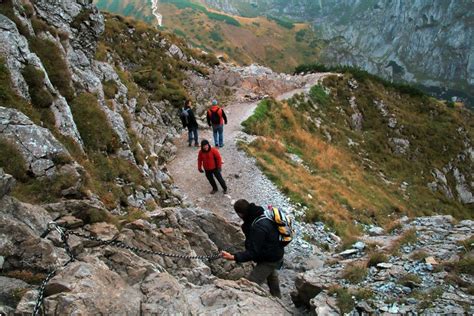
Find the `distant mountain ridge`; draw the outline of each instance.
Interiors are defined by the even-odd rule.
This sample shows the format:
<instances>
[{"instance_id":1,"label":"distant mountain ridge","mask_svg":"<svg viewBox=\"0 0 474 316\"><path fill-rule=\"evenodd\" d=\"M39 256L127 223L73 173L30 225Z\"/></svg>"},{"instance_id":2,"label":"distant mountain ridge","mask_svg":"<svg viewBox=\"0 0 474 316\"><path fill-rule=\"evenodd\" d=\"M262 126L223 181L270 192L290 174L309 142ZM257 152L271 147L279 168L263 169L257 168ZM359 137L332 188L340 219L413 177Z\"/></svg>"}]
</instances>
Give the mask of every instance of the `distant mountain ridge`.
<instances>
[{"instance_id":1,"label":"distant mountain ridge","mask_svg":"<svg viewBox=\"0 0 474 316\"><path fill-rule=\"evenodd\" d=\"M319 61L332 65L339 64L356 66L389 79L402 80L422 85L436 91L438 95L446 97L453 96L461 96L474 104L474 42L474 2L466 0L429 1L425 0L406 1L358 0L345 1L341 0L318 1L298 0L287 1L271 0L256 1L252 0L202 0L208 5L230 13L247 16L268 15L310 22L326 44Z\"/></svg>"}]
</instances>

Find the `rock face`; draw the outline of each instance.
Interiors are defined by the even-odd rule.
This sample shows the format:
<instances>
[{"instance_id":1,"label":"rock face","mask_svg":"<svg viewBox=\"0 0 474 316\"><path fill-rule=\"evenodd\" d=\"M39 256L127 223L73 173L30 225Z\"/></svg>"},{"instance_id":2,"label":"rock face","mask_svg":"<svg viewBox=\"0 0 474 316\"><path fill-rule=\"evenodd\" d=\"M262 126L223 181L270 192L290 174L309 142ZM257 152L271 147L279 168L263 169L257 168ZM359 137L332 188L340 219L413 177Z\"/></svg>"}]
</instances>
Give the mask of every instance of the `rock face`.
<instances>
[{"instance_id":1,"label":"rock face","mask_svg":"<svg viewBox=\"0 0 474 316\"><path fill-rule=\"evenodd\" d=\"M45 289L45 308L50 314L79 313L83 314L106 313L125 313L131 315L154 313L180 313L184 314L219 313L246 314L256 310L264 310L281 315L290 314L279 301L269 298L267 291L248 281L227 281L218 279L212 275L209 262L199 260L177 259L148 255L138 255L128 250L110 246L98 247L97 243L70 234L69 243L76 260L57 270L56 276L50 281ZM224 241L236 231L236 227L203 210L177 209L166 209L154 216L152 220L138 220L129 224L119 233L115 226L105 223L87 224L70 215L63 216L65 225L70 223L80 227L79 232L106 240L114 237L138 248L167 253L184 253L190 255L215 253L218 249L212 239ZM46 240L39 237L52 217L42 208L21 203L8 196L0 198L0 234L5 237L0 246L0 253L4 259L2 270L14 275L15 271L46 271L51 268L65 263L68 258L57 233L52 231ZM31 313L37 296L37 290L31 290L24 295L18 306L10 298L3 303L10 312L16 307L16 313ZM1 295L10 297L13 288L28 290L30 286L14 279L3 278ZM47 206L52 214L66 214L73 205L56 205ZM8 193L8 175L2 174L0 178L0 191ZM239 275L233 274L235 278L242 278L244 271Z\"/></svg>"},{"instance_id":2,"label":"rock face","mask_svg":"<svg viewBox=\"0 0 474 316\"><path fill-rule=\"evenodd\" d=\"M17 146L28 165L28 169L37 177L54 175L56 172L55 164L53 161L56 157L62 155L70 158L69 153L60 142L59 143L48 129L35 125L29 118L22 113L16 110L3 107L0 107L0 137L8 140L17 145Z\"/></svg>"}]
</instances>

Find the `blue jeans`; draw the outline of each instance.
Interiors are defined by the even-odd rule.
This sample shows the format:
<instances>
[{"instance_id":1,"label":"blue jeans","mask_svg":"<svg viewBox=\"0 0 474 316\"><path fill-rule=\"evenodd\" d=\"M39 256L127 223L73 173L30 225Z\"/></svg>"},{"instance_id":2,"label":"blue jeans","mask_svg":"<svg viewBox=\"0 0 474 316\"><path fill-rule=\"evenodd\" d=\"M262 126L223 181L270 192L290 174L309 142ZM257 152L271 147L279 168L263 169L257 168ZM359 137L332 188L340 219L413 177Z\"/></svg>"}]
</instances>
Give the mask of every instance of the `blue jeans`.
<instances>
[{"instance_id":1,"label":"blue jeans","mask_svg":"<svg viewBox=\"0 0 474 316\"><path fill-rule=\"evenodd\" d=\"M224 145L223 129L223 125L214 125L212 126L213 132L214 143L216 147L223 147Z\"/></svg>"},{"instance_id":2,"label":"blue jeans","mask_svg":"<svg viewBox=\"0 0 474 316\"><path fill-rule=\"evenodd\" d=\"M198 145L198 129L197 127L195 128L188 128L188 139L189 145L191 145L193 140L194 140L195 145Z\"/></svg>"}]
</instances>

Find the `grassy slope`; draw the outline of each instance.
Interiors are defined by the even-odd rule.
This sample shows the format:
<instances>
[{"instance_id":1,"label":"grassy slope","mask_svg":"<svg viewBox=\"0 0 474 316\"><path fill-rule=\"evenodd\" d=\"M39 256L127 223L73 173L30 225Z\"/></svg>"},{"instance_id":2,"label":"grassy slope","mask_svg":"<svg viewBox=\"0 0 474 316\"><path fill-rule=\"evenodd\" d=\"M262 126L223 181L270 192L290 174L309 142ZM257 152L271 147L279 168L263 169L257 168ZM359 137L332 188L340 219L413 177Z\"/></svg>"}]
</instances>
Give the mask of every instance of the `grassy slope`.
<instances>
[{"instance_id":1,"label":"grassy slope","mask_svg":"<svg viewBox=\"0 0 474 316\"><path fill-rule=\"evenodd\" d=\"M364 117L363 129L359 132L353 131L348 124L352 111L347 101L351 94L347 84L347 78L333 78L325 79L325 84L331 91L328 96L315 92L312 100L299 96L286 103L267 101L261 103L255 115L243 124L250 133L269 137L244 147L248 152L256 157L261 168L280 188L295 200L309 206L306 220L325 220L343 236L349 236L358 231L352 220L364 223L388 224L401 215L451 214L458 218L473 218L472 208L446 198L440 193L431 193L426 184L432 181L431 169L443 167L463 149L463 137L456 131L459 126L472 135L472 115L463 109L448 108L442 103L426 97L404 95L392 88L386 88L382 84L369 80L359 83L360 87L354 93L358 106ZM400 129L400 134L387 126L388 118L383 118L373 104L373 100L383 100L390 112L396 115ZM402 157L393 155L387 140L391 137L407 138L411 144L409 153ZM294 153L304 160L306 168L292 162L286 153ZM318 118L323 122L320 129L307 117ZM409 182L406 192L400 189L401 182ZM464 162L465 173L469 174L470 162ZM348 137L360 146L348 146ZM332 142L327 141L327 132L332 136ZM382 180L380 172L390 181L386 182ZM318 111L312 104L318 104Z\"/></svg>"},{"instance_id":2,"label":"grassy slope","mask_svg":"<svg viewBox=\"0 0 474 316\"><path fill-rule=\"evenodd\" d=\"M233 25L217 19L212 14L217 13L183 0L168 0L160 3L160 12L164 17L165 28L183 37L194 46L217 54L221 54L240 64L248 64L255 62L269 66L274 70L290 72L299 64L311 62L317 59L320 45L314 33L304 24L296 24L291 28L286 27L262 17L254 18L233 17L241 26ZM141 11L145 1L133 1L134 10L124 10L132 5L130 1L120 1L120 5L115 4L116 1L102 0L98 2L99 8L122 14L128 13L132 16L137 16L136 12L145 16L151 13L149 7Z\"/></svg>"}]
</instances>

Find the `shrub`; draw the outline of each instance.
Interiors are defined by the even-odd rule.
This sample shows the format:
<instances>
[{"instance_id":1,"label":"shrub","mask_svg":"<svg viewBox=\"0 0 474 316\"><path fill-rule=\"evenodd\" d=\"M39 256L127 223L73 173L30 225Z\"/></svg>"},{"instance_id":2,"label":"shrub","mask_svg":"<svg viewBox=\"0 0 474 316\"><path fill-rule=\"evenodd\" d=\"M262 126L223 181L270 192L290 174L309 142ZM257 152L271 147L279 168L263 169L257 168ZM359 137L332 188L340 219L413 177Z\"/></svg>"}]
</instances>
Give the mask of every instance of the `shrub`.
<instances>
[{"instance_id":1,"label":"shrub","mask_svg":"<svg viewBox=\"0 0 474 316\"><path fill-rule=\"evenodd\" d=\"M421 284L422 281L420 277L414 274L408 273L410 274L403 275L398 281L399 284L412 288L414 286L412 285L417 285Z\"/></svg>"},{"instance_id":2,"label":"shrub","mask_svg":"<svg viewBox=\"0 0 474 316\"><path fill-rule=\"evenodd\" d=\"M355 306L354 301L351 294L348 289L339 287L340 286L332 286L328 291L328 295L336 295L337 305L341 314L343 315L347 313L349 313L353 310Z\"/></svg>"},{"instance_id":3,"label":"shrub","mask_svg":"<svg viewBox=\"0 0 474 316\"><path fill-rule=\"evenodd\" d=\"M39 114L36 109L32 107L32 105L22 98L18 96L11 86L11 78L10 73L3 59L0 57L0 104L3 106L16 109L28 116L31 120L37 124L40 124L41 118Z\"/></svg>"},{"instance_id":4,"label":"shrub","mask_svg":"<svg viewBox=\"0 0 474 316\"><path fill-rule=\"evenodd\" d=\"M417 261L420 261L428 257L430 255L424 251L421 250L417 251L412 254L411 254L410 258Z\"/></svg>"},{"instance_id":5,"label":"shrub","mask_svg":"<svg viewBox=\"0 0 474 316\"><path fill-rule=\"evenodd\" d=\"M27 172L28 170L27 165L23 157L20 152L15 145L6 139L0 138L0 167L2 167L6 173L10 174L16 179L20 181L25 181L27 178Z\"/></svg>"},{"instance_id":6,"label":"shrub","mask_svg":"<svg viewBox=\"0 0 474 316\"><path fill-rule=\"evenodd\" d=\"M103 83L103 88L104 94L106 99L114 99L116 94L118 93L118 87L115 81L113 80L109 80Z\"/></svg>"},{"instance_id":7,"label":"shrub","mask_svg":"<svg viewBox=\"0 0 474 316\"><path fill-rule=\"evenodd\" d=\"M285 20L272 16L267 16L268 20L270 20L274 21L279 25L285 28L290 29L294 28L294 23L290 21Z\"/></svg>"},{"instance_id":8,"label":"shrub","mask_svg":"<svg viewBox=\"0 0 474 316\"><path fill-rule=\"evenodd\" d=\"M295 73L308 72L333 72L346 73L351 74L353 78L361 82L369 80L380 83L387 88L392 88L396 90L401 93L409 95L413 97L426 97L427 95L422 91L418 88L412 85L404 83L395 83L356 67L340 65L338 66L327 66L320 64L314 63L316 64L306 64L300 65L295 68Z\"/></svg>"},{"instance_id":9,"label":"shrub","mask_svg":"<svg viewBox=\"0 0 474 316\"><path fill-rule=\"evenodd\" d=\"M345 279L354 284L356 284L364 280L367 275L368 271L366 267L359 266L355 265L348 265L344 270L342 276Z\"/></svg>"},{"instance_id":10,"label":"shrub","mask_svg":"<svg viewBox=\"0 0 474 316\"><path fill-rule=\"evenodd\" d=\"M310 89L309 96L312 101L319 104L323 106L326 106L329 102L329 97L323 87L318 85L315 85Z\"/></svg>"},{"instance_id":11,"label":"shrub","mask_svg":"<svg viewBox=\"0 0 474 316\"><path fill-rule=\"evenodd\" d=\"M88 93L82 93L75 98L71 103L71 108L74 119L85 146L90 151L100 151L110 153L114 153L120 146L119 138L113 130L106 115L99 105L95 96Z\"/></svg>"},{"instance_id":12,"label":"shrub","mask_svg":"<svg viewBox=\"0 0 474 316\"><path fill-rule=\"evenodd\" d=\"M48 76L51 82L69 102L74 96L74 90L71 85L71 76L66 62L63 57L62 53L55 43L48 40L45 40L38 37L34 37L29 40L31 49L39 56L48 74Z\"/></svg>"},{"instance_id":13,"label":"shrub","mask_svg":"<svg viewBox=\"0 0 474 316\"><path fill-rule=\"evenodd\" d=\"M386 262L388 261L388 257L385 254L378 252L371 254L367 263L367 267L370 267L375 266L380 263Z\"/></svg>"},{"instance_id":14,"label":"shrub","mask_svg":"<svg viewBox=\"0 0 474 316\"><path fill-rule=\"evenodd\" d=\"M32 65L26 65L22 72L23 76L28 85L28 89L34 106L40 108L47 108L51 105L53 101L53 97L49 91L45 89L44 82L45 77L43 72Z\"/></svg>"},{"instance_id":15,"label":"shrub","mask_svg":"<svg viewBox=\"0 0 474 316\"><path fill-rule=\"evenodd\" d=\"M88 20L90 16L93 12L92 9L88 9L81 11L73 20L71 23L71 27L76 28L74 29L79 29L81 24L87 20Z\"/></svg>"},{"instance_id":16,"label":"shrub","mask_svg":"<svg viewBox=\"0 0 474 316\"><path fill-rule=\"evenodd\" d=\"M460 273L465 274L474 275L474 257L463 257L456 265L456 270Z\"/></svg>"},{"instance_id":17,"label":"shrub","mask_svg":"<svg viewBox=\"0 0 474 316\"><path fill-rule=\"evenodd\" d=\"M29 179L25 182L19 184L15 187L12 195L22 201L33 203L51 203L56 202L62 198L62 191L75 185L78 179L68 174L59 174L52 177L46 177Z\"/></svg>"}]
</instances>

